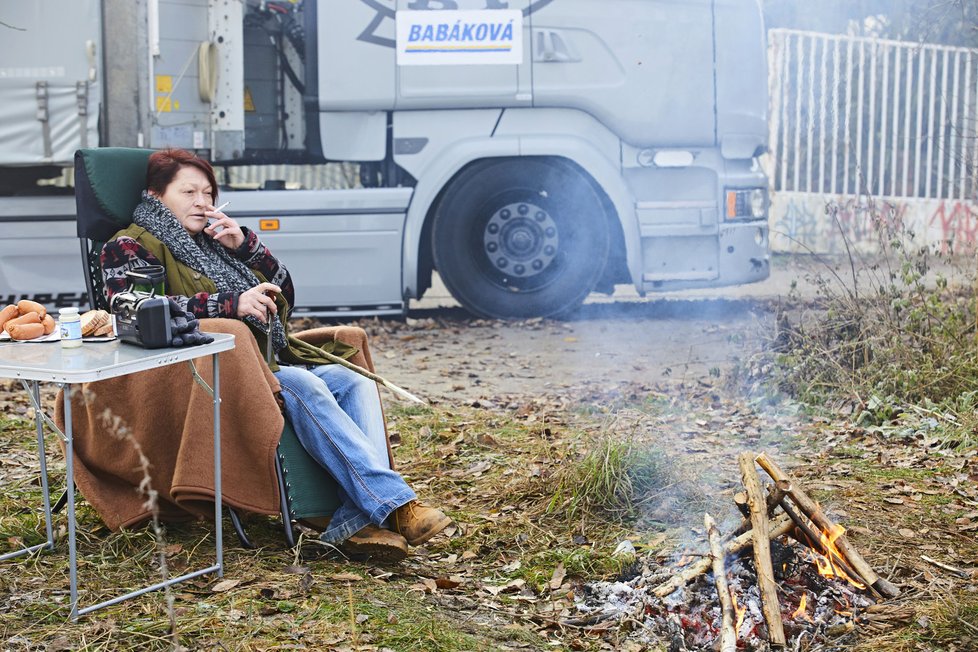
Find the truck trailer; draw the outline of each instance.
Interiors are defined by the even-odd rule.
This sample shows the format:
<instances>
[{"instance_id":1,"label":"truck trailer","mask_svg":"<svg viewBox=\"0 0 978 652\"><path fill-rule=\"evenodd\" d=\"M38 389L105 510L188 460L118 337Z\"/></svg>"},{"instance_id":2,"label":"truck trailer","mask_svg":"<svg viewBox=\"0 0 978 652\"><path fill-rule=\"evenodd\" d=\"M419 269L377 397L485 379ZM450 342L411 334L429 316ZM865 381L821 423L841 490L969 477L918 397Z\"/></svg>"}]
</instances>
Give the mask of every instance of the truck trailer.
<instances>
[{"instance_id":1,"label":"truck trailer","mask_svg":"<svg viewBox=\"0 0 978 652\"><path fill-rule=\"evenodd\" d=\"M118 0L36 0L0 6L0 304L27 297L52 306L87 305L71 188L73 152L82 147L188 148L215 164L229 215L255 231L294 274L297 312L319 316L401 314L430 287L434 271L462 306L481 317L518 318L568 315L591 291L611 292L617 284L631 284L639 293L751 283L769 276L768 185L757 158L766 151L768 108L765 32L759 0Z\"/></svg>"}]
</instances>

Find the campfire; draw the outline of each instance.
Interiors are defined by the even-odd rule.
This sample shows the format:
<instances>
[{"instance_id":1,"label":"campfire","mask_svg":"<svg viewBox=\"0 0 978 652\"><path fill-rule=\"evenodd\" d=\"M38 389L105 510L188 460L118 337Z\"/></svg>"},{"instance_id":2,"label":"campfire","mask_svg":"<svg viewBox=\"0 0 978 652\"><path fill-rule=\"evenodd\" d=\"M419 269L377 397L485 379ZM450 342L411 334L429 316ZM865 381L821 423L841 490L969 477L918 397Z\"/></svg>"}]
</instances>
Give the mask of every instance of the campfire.
<instances>
[{"instance_id":1,"label":"campfire","mask_svg":"<svg viewBox=\"0 0 978 652\"><path fill-rule=\"evenodd\" d=\"M744 517L739 526L723 536L709 513L703 519L710 552L696 556L687 555L665 568L645 569L630 580L593 585L578 608L588 615L574 624L595 625L615 619L637 623L657 636L671 639L670 650L719 650L723 652L775 648L803 649L821 641L843 636L861 628L868 632L877 632L914 618L913 609L883 602L900 596L899 588L878 575L849 541L844 527L830 519L816 502L766 454L741 453L739 460L744 489L733 497ZM770 478L769 486L764 487L756 466L760 466Z\"/></svg>"}]
</instances>

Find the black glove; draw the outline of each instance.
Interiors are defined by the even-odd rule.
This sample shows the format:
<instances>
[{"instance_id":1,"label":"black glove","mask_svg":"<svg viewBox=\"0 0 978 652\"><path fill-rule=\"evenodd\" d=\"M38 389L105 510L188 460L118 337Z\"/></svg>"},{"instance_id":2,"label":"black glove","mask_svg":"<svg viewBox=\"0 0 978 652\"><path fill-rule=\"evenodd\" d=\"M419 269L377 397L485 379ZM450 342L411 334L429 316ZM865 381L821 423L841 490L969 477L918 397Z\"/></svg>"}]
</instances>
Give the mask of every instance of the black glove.
<instances>
[{"instance_id":1,"label":"black glove","mask_svg":"<svg viewBox=\"0 0 978 652\"><path fill-rule=\"evenodd\" d=\"M170 346L177 347L199 345L213 342L214 338L200 331L198 319L191 313L185 312L171 297L170 301L171 327L172 337Z\"/></svg>"}]
</instances>

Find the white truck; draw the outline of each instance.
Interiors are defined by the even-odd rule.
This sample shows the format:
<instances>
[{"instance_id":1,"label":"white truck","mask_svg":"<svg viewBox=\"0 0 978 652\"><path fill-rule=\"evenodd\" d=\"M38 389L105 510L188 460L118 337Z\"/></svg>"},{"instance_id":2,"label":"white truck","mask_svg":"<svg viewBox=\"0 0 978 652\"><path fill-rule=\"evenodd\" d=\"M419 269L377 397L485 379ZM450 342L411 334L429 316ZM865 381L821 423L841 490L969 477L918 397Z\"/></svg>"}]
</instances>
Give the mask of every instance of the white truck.
<instances>
[{"instance_id":1,"label":"white truck","mask_svg":"<svg viewBox=\"0 0 978 652\"><path fill-rule=\"evenodd\" d=\"M298 312L316 315L400 314L429 288L435 270L460 304L478 315L507 319L558 315L571 311L592 291L610 292L616 284L632 284L639 293L749 283L768 277L768 185L757 159L766 150L768 109L765 35L759 0L36 0L0 4L0 304L28 297L52 306L87 303L75 230L70 167L79 146L184 147L216 163L231 216L256 231L294 273ZM353 163L359 174L347 188L320 188L299 175L332 162ZM249 188L233 179L249 170Z\"/></svg>"}]
</instances>

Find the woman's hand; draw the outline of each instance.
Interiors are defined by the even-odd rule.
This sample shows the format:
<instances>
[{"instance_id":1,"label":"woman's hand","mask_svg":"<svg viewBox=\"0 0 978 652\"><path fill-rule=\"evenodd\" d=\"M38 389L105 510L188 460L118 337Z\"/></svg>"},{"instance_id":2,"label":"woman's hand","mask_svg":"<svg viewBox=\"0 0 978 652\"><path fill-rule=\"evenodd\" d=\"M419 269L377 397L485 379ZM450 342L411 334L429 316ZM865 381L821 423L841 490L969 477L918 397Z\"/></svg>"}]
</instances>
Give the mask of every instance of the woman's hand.
<instances>
[{"instance_id":1,"label":"woman's hand","mask_svg":"<svg viewBox=\"0 0 978 652\"><path fill-rule=\"evenodd\" d=\"M274 284L265 282L240 294L238 298L237 313L237 318L243 318L250 315L258 318L261 322L266 323L268 314L277 315L277 309L274 299L275 295L281 292L281 288Z\"/></svg>"},{"instance_id":2,"label":"woman's hand","mask_svg":"<svg viewBox=\"0 0 978 652\"><path fill-rule=\"evenodd\" d=\"M208 224L204 229L204 232L212 237L216 240L223 246L229 249L234 250L241 246L245 241L245 237L240 226L237 222L221 212L215 211L213 205L210 210L204 211L204 215L210 220Z\"/></svg>"}]
</instances>

